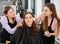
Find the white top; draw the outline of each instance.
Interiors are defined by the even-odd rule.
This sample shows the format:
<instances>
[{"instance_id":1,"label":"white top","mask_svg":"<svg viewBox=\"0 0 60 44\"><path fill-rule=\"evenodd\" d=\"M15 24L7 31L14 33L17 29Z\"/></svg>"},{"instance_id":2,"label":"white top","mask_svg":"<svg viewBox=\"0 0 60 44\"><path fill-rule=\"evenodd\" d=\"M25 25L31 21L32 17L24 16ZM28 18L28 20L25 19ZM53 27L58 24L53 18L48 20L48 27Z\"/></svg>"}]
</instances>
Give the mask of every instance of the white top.
<instances>
[{"instance_id":1,"label":"white top","mask_svg":"<svg viewBox=\"0 0 60 44\"><path fill-rule=\"evenodd\" d=\"M1 23L3 27L3 29L4 27L6 31L11 34L15 34L14 33L16 29L15 27L13 28L10 27L8 23L7 18L6 16L2 16L1 19ZM19 15L16 15L16 19L17 23L21 21L22 20Z\"/></svg>"}]
</instances>

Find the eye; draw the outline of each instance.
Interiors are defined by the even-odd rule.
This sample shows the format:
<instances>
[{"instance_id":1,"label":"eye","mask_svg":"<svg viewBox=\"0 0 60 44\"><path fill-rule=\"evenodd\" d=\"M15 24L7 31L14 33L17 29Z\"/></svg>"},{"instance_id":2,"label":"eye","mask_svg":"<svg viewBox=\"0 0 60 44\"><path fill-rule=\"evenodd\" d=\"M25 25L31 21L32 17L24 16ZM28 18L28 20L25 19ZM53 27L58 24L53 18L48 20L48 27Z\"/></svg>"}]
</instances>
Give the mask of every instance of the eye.
<instances>
[{"instance_id":1,"label":"eye","mask_svg":"<svg viewBox=\"0 0 60 44\"><path fill-rule=\"evenodd\" d=\"M45 12L49 11L45 9L44 9Z\"/></svg>"},{"instance_id":2,"label":"eye","mask_svg":"<svg viewBox=\"0 0 60 44\"><path fill-rule=\"evenodd\" d=\"M25 17L25 19L28 19L28 17Z\"/></svg>"},{"instance_id":3,"label":"eye","mask_svg":"<svg viewBox=\"0 0 60 44\"><path fill-rule=\"evenodd\" d=\"M32 19L31 15L30 18L31 19Z\"/></svg>"}]
</instances>

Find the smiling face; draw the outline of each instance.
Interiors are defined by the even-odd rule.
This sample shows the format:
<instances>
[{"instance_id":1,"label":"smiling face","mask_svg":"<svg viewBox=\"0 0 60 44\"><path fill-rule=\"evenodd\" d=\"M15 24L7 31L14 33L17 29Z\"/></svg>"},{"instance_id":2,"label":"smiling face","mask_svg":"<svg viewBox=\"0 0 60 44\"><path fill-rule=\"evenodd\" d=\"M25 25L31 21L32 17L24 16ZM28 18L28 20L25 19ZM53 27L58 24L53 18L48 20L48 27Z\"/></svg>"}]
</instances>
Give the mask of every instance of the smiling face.
<instances>
[{"instance_id":1,"label":"smiling face","mask_svg":"<svg viewBox=\"0 0 60 44\"><path fill-rule=\"evenodd\" d=\"M46 16L48 16L52 14L52 10L51 12L50 9L46 6L44 6L44 11L42 12L44 12Z\"/></svg>"},{"instance_id":2,"label":"smiling face","mask_svg":"<svg viewBox=\"0 0 60 44\"><path fill-rule=\"evenodd\" d=\"M25 19L24 19L27 26L31 27L33 22L33 16L32 15L28 13L28 14L25 15Z\"/></svg>"}]
</instances>

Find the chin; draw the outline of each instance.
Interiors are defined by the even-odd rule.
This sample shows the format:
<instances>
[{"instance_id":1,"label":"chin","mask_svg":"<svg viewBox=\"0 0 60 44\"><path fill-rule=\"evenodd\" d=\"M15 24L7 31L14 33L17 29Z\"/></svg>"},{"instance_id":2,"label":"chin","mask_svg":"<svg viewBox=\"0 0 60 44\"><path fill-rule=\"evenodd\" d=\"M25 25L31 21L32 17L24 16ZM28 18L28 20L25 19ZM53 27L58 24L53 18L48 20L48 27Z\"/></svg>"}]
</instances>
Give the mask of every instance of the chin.
<instances>
[{"instance_id":1,"label":"chin","mask_svg":"<svg viewBox=\"0 0 60 44\"><path fill-rule=\"evenodd\" d=\"M26 24L29 26L31 26L31 24Z\"/></svg>"}]
</instances>

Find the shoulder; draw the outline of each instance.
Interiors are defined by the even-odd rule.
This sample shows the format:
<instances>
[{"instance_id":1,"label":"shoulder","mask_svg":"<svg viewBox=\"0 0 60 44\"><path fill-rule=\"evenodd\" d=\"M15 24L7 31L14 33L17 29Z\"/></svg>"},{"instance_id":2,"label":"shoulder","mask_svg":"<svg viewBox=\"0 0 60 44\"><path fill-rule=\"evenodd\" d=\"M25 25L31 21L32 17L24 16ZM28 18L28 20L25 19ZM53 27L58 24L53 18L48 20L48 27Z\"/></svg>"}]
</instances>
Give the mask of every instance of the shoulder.
<instances>
[{"instance_id":1,"label":"shoulder","mask_svg":"<svg viewBox=\"0 0 60 44\"><path fill-rule=\"evenodd\" d=\"M54 17L54 21L57 21L56 17L55 19Z\"/></svg>"},{"instance_id":2,"label":"shoulder","mask_svg":"<svg viewBox=\"0 0 60 44\"><path fill-rule=\"evenodd\" d=\"M57 23L57 19L55 17L53 21L53 22Z\"/></svg>"},{"instance_id":3,"label":"shoulder","mask_svg":"<svg viewBox=\"0 0 60 44\"><path fill-rule=\"evenodd\" d=\"M53 20L53 26L57 25L58 23L57 19L55 17Z\"/></svg>"},{"instance_id":4,"label":"shoulder","mask_svg":"<svg viewBox=\"0 0 60 44\"><path fill-rule=\"evenodd\" d=\"M3 22L7 23L7 17L5 15L1 17L1 22Z\"/></svg>"},{"instance_id":5,"label":"shoulder","mask_svg":"<svg viewBox=\"0 0 60 44\"><path fill-rule=\"evenodd\" d=\"M17 28L18 29L14 32L17 33L21 33L23 29L23 27L21 27Z\"/></svg>"},{"instance_id":6,"label":"shoulder","mask_svg":"<svg viewBox=\"0 0 60 44\"><path fill-rule=\"evenodd\" d=\"M2 18L0 19L7 19L5 15L0 17Z\"/></svg>"}]
</instances>

